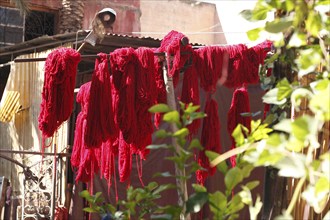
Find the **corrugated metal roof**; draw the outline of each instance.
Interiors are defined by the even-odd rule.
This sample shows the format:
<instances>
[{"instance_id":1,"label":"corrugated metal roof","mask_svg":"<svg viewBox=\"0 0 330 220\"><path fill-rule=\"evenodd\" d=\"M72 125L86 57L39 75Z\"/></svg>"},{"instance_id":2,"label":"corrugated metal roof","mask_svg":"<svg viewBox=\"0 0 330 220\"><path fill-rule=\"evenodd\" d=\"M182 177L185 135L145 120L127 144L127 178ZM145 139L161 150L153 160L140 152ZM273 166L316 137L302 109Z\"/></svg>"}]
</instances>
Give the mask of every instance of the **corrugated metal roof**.
<instances>
[{"instance_id":1,"label":"corrugated metal roof","mask_svg":"<svg viewBox=\"0 0 330 220\"><path fill-rule=\"evenodd\" d=\"M52 36L44 36L28 41L16 44L17 45L2 47L0 49L0 61L3 63L11 60L19 55L24 54L43 51L52 48L62 45L66 43L71 42L78 48L83 42L89 31L80 31L76 33L72 33L60 34ZM87 54L96 54L100 52L110 52L117 48L124 47L131 47L135 48L144 46L147 47L159 47L161 40L149 37L132 36L128 35L111 34L107 34L102 41L97 43L94 47L90 45L86 44L80 53Z\"/></svg>"}]
</instances>

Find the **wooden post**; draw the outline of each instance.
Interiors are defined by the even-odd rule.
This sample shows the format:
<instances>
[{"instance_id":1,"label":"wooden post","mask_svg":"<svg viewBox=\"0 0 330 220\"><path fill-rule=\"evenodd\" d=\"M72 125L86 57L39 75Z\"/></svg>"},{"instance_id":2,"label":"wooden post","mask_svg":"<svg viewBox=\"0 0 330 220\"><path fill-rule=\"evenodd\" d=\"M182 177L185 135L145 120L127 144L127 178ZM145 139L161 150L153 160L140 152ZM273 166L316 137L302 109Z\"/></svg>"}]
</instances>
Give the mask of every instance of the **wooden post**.
<instances>
[{"instance_id":1,"label":"wooden post","mask_svg":"<svg viewBox=\"0 0 330 220\"><path fill-rule=\"evenodd\" d=\"M175 98L174 87L172 78L168 76L167 65L167 59L170 59L169 58L166 53L165 55L165 59L163 62L163 75L166 89L167 97L167 103L170 108L174 110L177 110ZM183 213L181 213L180 219L183 220L189 220L191 219L190 214L188 214L185 219L185 214L186 210L185 203L188 199L187 182L185 179L176 179L176 183L178 187L178 197L179 199L178 204L183 207ZM181 154L181 150L175 138L172 138L172 143L175 148L176 153L179 155ZM185 169L182 170L181 171L175 163L175 175L178 176L185 176ZM171 124L171 128L172 132L176 132L178 129L176 125L175 124Z\"/></svg>"}]
</instances>

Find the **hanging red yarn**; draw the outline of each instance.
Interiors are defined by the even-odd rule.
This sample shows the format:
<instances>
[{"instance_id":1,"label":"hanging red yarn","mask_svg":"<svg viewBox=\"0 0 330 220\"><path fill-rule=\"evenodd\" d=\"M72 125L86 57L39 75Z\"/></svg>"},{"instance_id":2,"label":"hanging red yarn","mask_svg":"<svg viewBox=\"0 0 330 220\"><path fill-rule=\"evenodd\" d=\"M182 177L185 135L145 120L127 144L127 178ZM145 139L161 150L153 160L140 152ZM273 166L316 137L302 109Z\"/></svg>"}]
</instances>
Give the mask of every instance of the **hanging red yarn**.
<instances>
[{"instance_id":1,"label":"hanging red yarn","mask_svg":"<svg viewBox=\"0 0 330 220\"><path fill-rule=\"evenodd\" d=\"M227 46L225 47L229 55L228 70L228 74L227 79L224 84L225 86L230 88L242 86L244 82L244 75L246 74L250 74L242 67L244 67L243 62L246 62L244 55L244 51L248 49L246 45L242 44L237 44L239 45L233 45Z\"/></svg>"},{"instance_id":2,"label":"hanging red yarn","mask_svg":"<svg viewBox=\"0 0 330 220\"><path fill-rule=\"evenodd\" d=\"M149 151L146 147L147 145L151 144L152 136L153 131L152 116L148 109L156 103L157 94L156 92L156 76L155 78L156 71L154 55L154 51L149 48L141 47L135 51L140 64L139 65L140 69L136 73L136 98L135 107L137 118L137 128L139 132L139 138L134 140L134 147L137 147L137 149L133 149L133 153L138 153L142 159L145 159Z\"/></svg>"},{"instance_id":3,"label":"hanging red yarn","mask_svg":"<svg viewBox=\"0 0 330 220\"><path fill-rule=\"evenodd\" d=\"M107 141L109 138L117 136L117 130L114 121L112 106L112 101L110 79L110 75L108 65L107 54L103 53L99 53L97 58L95 62L95 68L92 79L90 91L90 99L87 112L87 124L85 134L85 142L87 147L96 148L100 147L102 142Z\"/></svg>"},{"instance_id":4,"label":"hanging red yarn","mask_svg":"<svg viewBox=\"0 0 330 220\"><path fill-rule=\"evenodd\" d=\"M207 150L219 153L221 152L220 137L220 125L218 113L218 107L217 102L213 99L209 97L206 103L204 112L206 113L207 117L204 118L201 139L201 143L204 148L201 152L200 150L197 160L198 164L206 170L200 170L196 171L196 177L199 184L204 185L206 178L210 176L214 175L216 168L214 167L210 167L210 160L206 157L205 152Z\"/></svg>"},{"instance_id":5,"label":"hanging red yarn","mask_svg":"<svg viewBox=\"0 0 330 220\"><path fill-rule=\"evenodd\" d=\"M90 90L91 82L82 85L77 95L77 102L81 104L81 111L78 116L76 123L76 127L74 143L72 156L71 161L72 166L78 168L76 177L76 181L89 182L91 183L91 190L92 188L92 181L94 177L94 174L98 172L100 165L100 161L97 159L100 158L100 150L94 148L88 149L84 141L85 130L87 123L86 119L87 115L88 104L90 96Z\"/></svg>"},{"instance_id":6,"label":"hanging red yarn","mask_svg":"<svg viewBox=\"0 0 330 220\"><path fill-rule=\"evenodd\" d=\"M191 53L193 52L191 44L183 45L181 40L185 38L188 39L186 36L179 32L172 30L164 37L159 48L158 47L158 52L166 52L168 56L173 56L173 61L172 63L170 59L167 59L168 72L169 77L174 77L172 78L178 77L178 72L179 74L180 70L184 65L189 58ZM175 81L174 83L174 87L176 85Z\"/></svg>"},{"instance_id":7,"label":"hanging red yarn","mask_svg":"<svg viewBox=\"0 0 330 220\"><path fill-rule=\"evenodd\" d=\"M234 130L238 124L240 124L244 126L250 130L251 122L251 116L242 116L242 113L250 113L250 106L248 92L244 85L242 88L239 88L234 91L232 100L231 105L229 111L227 115L227 130L230 135L230 136L232 143L231 149L235 148L235 141L231 134ZM232 166L236 166L236 158L234 155L231 159Z\"/></svg>"},{"instance_id":8,"label":"hanging red yarn","mask_svg":"<svg viewBox=\"0 0 330 220\"><path fill-rule=\"evenodd\" d=\"M183 79L182 86L181 99L180 97L181 102L186 103L186 104L193 103L193 105L200 105L200 100L199 87L198 76L196 68L196 55L193 54L193 56L192 65L186 69ZM195 135L198 131L198 129L200 125L200 119L196 119L198 120L194 120L191 124L187 126L190 132L190 136Z\"/></svg>"},{"instance_id":9,"label":"hanging red yarn","mask_svg":"<svg viewBox=\"0 0 330 220\"><path fill-rule=\"evenodd\" d=\"M259 66L263 64L268 52L269 52L271 48L272 42L268 41L259 44L248 49L243 51L244 62L242 62L242 68L241 72L245 74L241 74L241 78L243 81L243 83L250 84L255 84L259 83Z\"/></svg>"},{"instance_id":10,"label":"hanging red yarn","mask_svg":"<svg viewBox=\"0 0 330 220\"><path fill-rule=\"evenodd\" d=\"M155 60L154 63L156 70L155 74L156 88L155 92L157 96L156 101L157 104L162 103L167 103L167 97L164 79L163 76L163 71L161 63L157 60ZM162 114L160 113L156 113L154 116L154 124L156 128L159 128L159 126L162 120Z\"/></svg>"},{"instance_id":11,"label":"hanging red yarn","mask_svg":"<svg viewBox=\"0 0 330 220\"><path fill-rule=\"evenodd\" d=\"M115 121L118 125L119 128L122 133L124 140L128 143L132 143L137 137L137 121L135 109L136 74L136 67L138 64L137 58L135 52L133 48L122 48L116 50L110 54L110 61L113 79L112 80L114 86L113 87L116 91L113 93L118 95L118 97L114 97L116 102L112 104L116 106L114 114L115 114Z\"/></svg>"},{"instance_id":12,"label":"hanging red yarn","mask_svg":"<svg viewBox=\"0 0 330 220\"><path fill-rule=\"evenodd\" d=\"M130 176L131 171L132 167L132 154L130 145L125 141L121 132L120 133L118 141L119 147L118 145L119 153L118 158L118 162L119 178L120 182L125 182Z\"/></svg>"},{"instance_id":13,"label":"hanging red yarn","mask_svg":"<svg viewBox=\"0 0 330 220\"><path fill-rule=\"evenodd\" d=\"M73 148L71 158L71 163L72 167L79 167L81 156L81 151L84 151L84 140L83 131L84 133L83 126L84 120L86 120L87 108L89 97L89 93L91 82L87 82L81 86L78 93L77 92L76 100L78 104L79 102L81 106L81 110L77 116L75 129L74 140Z\"/></svg>"},{"instance_id":14,"label":"hanging red yarn","mask_svg":"<svg viewBox=\"0 0 330 220\"><path fill-rule=\"evenodd\" d=\"M44 82L42 94L42 99L40 107L40 113L38 118L39 128L42 132L43 137L51 137L62 122L68 119L72 112L74 100L74 90L77 70L77 66L80 61L80 54L72 48L57 48L48 55L45 63Z\"/></svg>"},{"instance_id":15,"label":"hanging red yarn","mask_svg":"<svg viewBox=\"0 0 330 220\"><path fill-rule=\"evenodd\" d=\"M216 89L216 88L218 80L221 76L223 67L223 63L224 57L227 52L225 48L224 47L208 46L196 50L197 59L196 60L196 66L200 79L200 83L202 88L207 92L215 93Z\"/></svg>"}]
</instances>

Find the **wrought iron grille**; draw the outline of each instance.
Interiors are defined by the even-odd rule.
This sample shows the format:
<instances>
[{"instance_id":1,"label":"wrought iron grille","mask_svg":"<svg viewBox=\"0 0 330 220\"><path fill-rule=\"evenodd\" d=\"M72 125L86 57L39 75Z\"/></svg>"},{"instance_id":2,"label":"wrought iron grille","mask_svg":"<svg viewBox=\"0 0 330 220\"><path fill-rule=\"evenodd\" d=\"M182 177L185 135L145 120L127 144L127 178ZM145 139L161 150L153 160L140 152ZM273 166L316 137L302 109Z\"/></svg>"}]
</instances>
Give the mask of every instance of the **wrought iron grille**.
<instances>
[{"instance_id":1,"label":"wrought iron grille","mask_svg":"<svg viewBox=\"0 0 330 220\"><path fill-rule=\"evenodd\" d=\"M55 17L56 16L52 13L40 11L32 11L26 16L25 21L25 31L24 40L27 41L44 35L48 35L50 36L54 35Z\"/></svg>"},{"instance_id":2,"label":"wrought iron grille","mask_svg":"<svg viewBox=\"0 0 330 220\"><path fill-rule=\"evenodd\" d=\"M55 198L58 198L57 194L60 181L60 169L56 169L56 172L54 172L54 161L57 165L61 161L57 158L55 162L54 156L45 156L43 160L31 168L31 175L25 175L23 190L22 209L22 220L43 219L53 219L54 210L56 201Z\"/></svg>"}]
</instances>

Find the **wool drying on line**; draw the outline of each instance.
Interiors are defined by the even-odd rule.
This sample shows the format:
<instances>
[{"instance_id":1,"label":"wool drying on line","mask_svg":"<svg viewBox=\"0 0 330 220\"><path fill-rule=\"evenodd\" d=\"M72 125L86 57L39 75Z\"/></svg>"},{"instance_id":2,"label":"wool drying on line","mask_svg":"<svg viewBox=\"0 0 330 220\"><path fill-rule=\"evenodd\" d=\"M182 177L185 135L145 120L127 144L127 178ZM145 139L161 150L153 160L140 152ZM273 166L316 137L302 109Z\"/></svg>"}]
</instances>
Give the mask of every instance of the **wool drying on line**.
<instances>
[{"instance_id":1,"label":"wool drying on line","mask_svg":"<svg viewBox=\"0 0 330 220\"><path fill-rule=\"evenodd\" d=\"M201 126L201 142L205 149L195 153L195 159L203 169L196 172L197 182L203 186L207 177L214 174L215 168L210 166L210 162L205 154L206 149L222 154L219 132L221 128L218 113L218 103L213 99L213 95L216 91L218 81L228 88L236 88L228 115L232 119L228 121L227 129L230 134L239 122L248 128L251 118L242 118L241 113L250 111L248 96L245 85L259 83L258 68L263 64L272 43L268 41L249 48L244 44L225 46L206 46L194 50L190 44L183 45L181 41L185 36L181 33L172 30L164 37L159 48L123 48L117 49L109 54L100 53L96 59L95 66L91 81L81 86L76 100L81 106L81 111L77 117L75 134L71 160L72 167L76 170L76 181L88 182L91 190L94 177L96 173L107 180L109 188L115 180L117 173L120 181L129 184L133 158L135 155L138 166L138 172L142 186L142 161L147 159L150 150L145 147L151 144L154 127L158 128L161 122L162 114L155 114L153 119L148 109L155 104L167 102L166 91L163 74L163 66L156 54L163 53L174 58L166 60L169 78L173 78L174 88L178 84L180 72L184 72L181 93L176 99L188 104L200 105L200 96L201 88L207 95L206 104L203 110L208 116L202 120L198 119L188 126L190 137L196 135ZM74 88L77 66L80 60L80 55L76 50L65 48L55 49L46 59L45 79L42 97L41 112L39 116L39 127L44 138L51 137L62 122L68 119L73 109ZM232 147L236 147L233 141Z\"/></svg>"}]
</instances>

